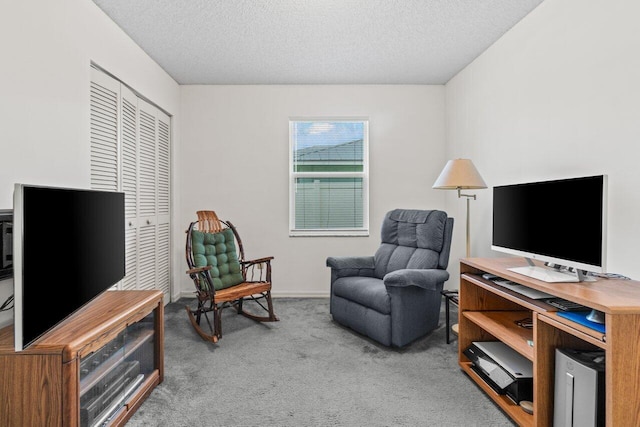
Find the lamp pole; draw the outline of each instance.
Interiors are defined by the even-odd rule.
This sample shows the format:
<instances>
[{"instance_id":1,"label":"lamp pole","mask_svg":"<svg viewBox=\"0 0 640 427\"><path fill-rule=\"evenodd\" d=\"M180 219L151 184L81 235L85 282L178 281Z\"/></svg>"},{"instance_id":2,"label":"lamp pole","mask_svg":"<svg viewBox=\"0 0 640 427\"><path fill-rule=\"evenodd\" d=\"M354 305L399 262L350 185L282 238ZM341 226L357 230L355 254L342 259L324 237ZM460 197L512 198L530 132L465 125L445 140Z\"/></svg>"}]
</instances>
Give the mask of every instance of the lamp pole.
<instances>
[{"instance_id":1,"label":"lamp pole","mask_svg":"<svg viewBox=\"0 0 640 427\"><path fill-rule=\"evenodd\" d=\"M459 198L466 197L466 253L466 257L469 258L470 256L470 199L476 200L476 195L466 194L461 194L461 189L459 186L457 189Z\"/></svg>"}]
</instances>

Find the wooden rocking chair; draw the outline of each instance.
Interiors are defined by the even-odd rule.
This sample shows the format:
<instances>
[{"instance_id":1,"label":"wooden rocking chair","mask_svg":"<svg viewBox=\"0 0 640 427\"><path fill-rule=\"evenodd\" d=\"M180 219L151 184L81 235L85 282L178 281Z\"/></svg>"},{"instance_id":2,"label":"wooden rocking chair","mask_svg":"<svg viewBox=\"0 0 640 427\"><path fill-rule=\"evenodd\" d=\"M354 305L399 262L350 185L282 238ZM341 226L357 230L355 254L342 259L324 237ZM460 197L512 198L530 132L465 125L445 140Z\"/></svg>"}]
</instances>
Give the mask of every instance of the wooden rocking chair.
<instances>
[{"instance_id":1,"label":"wooden rocking chair","mask_svg":"<svg viewBox=\"0 0 640 427\"><path fill-rule=\"evenodd\" d=\"M191 223L187 231L186 248L186 258L189 269L187 273L193 280L196 288L197 308L186 307L191 322L198 334L204 339L215 343L222 337L221 318L222 309L233 306L238 313L256 321L269 322L279 320L274 313L271 295L271 261L274 257L267 257L254 260L245 260L242 242L236 229L230 222L219 220L214 211L197 211L198 220ZM246 311L243 305L245 300L254 302L267 312L267 316L258 316ZM200 325L203 316L211 333L206 332Z\"/></svg>"}]
</instances>

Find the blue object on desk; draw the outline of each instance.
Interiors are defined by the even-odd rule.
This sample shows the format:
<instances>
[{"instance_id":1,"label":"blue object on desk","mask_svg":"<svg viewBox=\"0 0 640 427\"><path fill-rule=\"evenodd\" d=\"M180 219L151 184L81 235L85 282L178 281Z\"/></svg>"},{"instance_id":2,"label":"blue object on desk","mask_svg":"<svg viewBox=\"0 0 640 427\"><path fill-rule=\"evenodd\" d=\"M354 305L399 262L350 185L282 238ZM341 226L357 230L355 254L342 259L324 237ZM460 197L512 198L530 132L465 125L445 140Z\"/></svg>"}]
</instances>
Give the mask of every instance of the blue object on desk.
<instances>
[{"instance_id":1,"label":"blue object on desk","mask_svg":"<svg viewBox=\"0 0 640 427\"><path fill-rule=\"evenodd\" d=\"M566 311L559 311L555 313L558 314L557 315L568 319L587 327L595 330L602 333L605 333L605 325L599 323L593 322L587 319L587 315L589 315L590 311L572 311L574 312Z\"/></svg>"}]
</instances>

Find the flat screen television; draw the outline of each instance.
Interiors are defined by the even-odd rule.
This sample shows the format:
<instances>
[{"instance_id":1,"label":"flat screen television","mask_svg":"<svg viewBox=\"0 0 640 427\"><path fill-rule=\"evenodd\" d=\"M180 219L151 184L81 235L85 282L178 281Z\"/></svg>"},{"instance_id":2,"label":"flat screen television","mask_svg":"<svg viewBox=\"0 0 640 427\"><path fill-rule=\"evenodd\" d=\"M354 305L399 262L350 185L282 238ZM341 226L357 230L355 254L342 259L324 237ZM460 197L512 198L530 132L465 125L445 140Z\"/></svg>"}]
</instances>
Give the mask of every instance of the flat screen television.
<instances>
[{"instance_id":1,"label":"flat screen television","mask_svg":"<svg viewBox=\"0 0 640 427\"><path fill-rule=\"evenodd\" d=\"M40 337L86 304L121 280L125 274L125 248L124 193L16 184L14 190L13 231L14 305L14 323L15 351L22 351Z\"/></svg>"},{"instance_id":2,"label":"flat screen television","mask_svg":"<svg viewBox=\"0 0 640 427\"><path fill-rule=\"evenodd\" d=\"M606 269L607 207L607 175L598 175L564 179L497 186L493 187L493 210L492 249L498 251L525 257L529 262L529 266L511 268L512 271L549 282L577 282L585 280L584 271L605 273ZM553 268L533 264L534 259L553 265Z\"/></svg>"}]
</instances>

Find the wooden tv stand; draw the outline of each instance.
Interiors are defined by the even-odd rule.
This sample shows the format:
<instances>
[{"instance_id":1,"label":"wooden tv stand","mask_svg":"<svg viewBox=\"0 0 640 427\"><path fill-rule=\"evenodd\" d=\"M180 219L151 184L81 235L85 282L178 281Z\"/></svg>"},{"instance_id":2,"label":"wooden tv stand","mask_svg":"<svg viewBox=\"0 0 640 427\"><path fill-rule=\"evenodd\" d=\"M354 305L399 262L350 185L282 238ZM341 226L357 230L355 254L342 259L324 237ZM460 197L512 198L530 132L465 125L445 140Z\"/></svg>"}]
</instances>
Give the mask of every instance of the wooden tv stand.
<instances>
[{"instance_id":1,"label":"wooden tv stand","mask_svg":"<svg viewBox=\"0 0 640 427\"><path fill-rule=\"evenodd\" d=\"M524 258L469 258L460 260L458 361L461 368L510 417L520 426L544 427L553 425L555 348L571 348L581 350L593 350L600 349L605 351L606 425L612 427L637 425L640 414L640 282L628 280L600 279L594 282L568 283L547 283L512 272L507 268L527 265ZM471 367L471 361L462 353L474 341L500 340L533 362L533 416L527 413L507 396L496 393ZM485 273L491 273L512 281L604 312L606 329L604 334L557 315L555 308L540 301L530 299L481 277ZM534 325L533 330L521 328L513 321L531 316Z\"/></svg>"},{"instance_id":2,"label":"wooden tv stand","mask_svg":"<svg viewBox=\"0 0 640 427\"><path fill-rule=\"evenodd\" d=\"M21 352L14 351L13 325L0 330L0 426L65 426L74 427L94 424L104 418L110 426L123 426L157 385L163 381L163 367L164 313L163 292L159 290L142 290L138 291L106 291Z\"/></svg>"}]
</instances>

